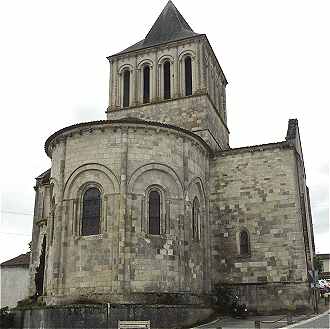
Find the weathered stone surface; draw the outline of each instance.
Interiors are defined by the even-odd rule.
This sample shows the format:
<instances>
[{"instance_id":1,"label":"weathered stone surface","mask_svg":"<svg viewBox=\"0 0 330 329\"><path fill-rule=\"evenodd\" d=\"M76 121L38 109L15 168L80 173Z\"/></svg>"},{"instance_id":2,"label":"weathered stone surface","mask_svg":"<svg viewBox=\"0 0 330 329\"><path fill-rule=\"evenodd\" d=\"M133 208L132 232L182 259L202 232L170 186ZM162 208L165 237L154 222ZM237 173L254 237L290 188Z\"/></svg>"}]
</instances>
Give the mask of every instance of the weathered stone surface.
<instances>
[{"instance_id":1,"label":"weathered stone surface","mask_svg":"<svg viewBox=\"0 0 330 329\"><path fill-rule=\"evenodd\" d=\"M119 304L117 312L127 319L134 313L139 321L146 314L166 322L169 308L156 308L160 304L175 305L175 316L188 319L194 312L189 310L180 312L180 305L190 305L191 309L209 304L214 285L219 282L239 287L243 297L255 310L285 309L284 301L308 308L309 302L307 271L313 268L313 236L310 206L297 120L290 120L286 141L263 145L230 149L227 123L225 89L227 81L205 35L194 35L188 38L143 48L139 47L109 57L111 67L108 120L79 124L59 130L47 140L45 148L52 161L49 179L37 178L31 265L31 295L35 291L34 276L40 260L41 246L45 235L47 240L44 299L48 305L87 302ZM100 194L100 223L99 234L88 236L81 235L84 193L88 187L96 188ZM160 235L149 234L149 194L155 188L160 194ZM184 96L184 61L188 55L192 64L192 95ZM143 104L143 65L150 65L150 103ZM170 62L170 99L164 99L164 78L163 65L165 60ZM129 104L123 104L123 73L129 71ZM195 197L200 205L198 215L192 216ZM146 311L138 305L155 305L153 311ZM126 310L124 304L131 304Z\"/></svg>"},{"instance_id":2,"label":"weathered stone surface","mask_svg":"<svg viewBox=\"0 0 330 329\"><path fill-rule=\"evenodd\" d=\"M136 320L140 320L150 321L151 328L164 328L168 329L191 325L210 316L213 312L211 308L205 307L186 305L138 305L113 304L109 305L73 305L42 308L35 308L15 311L15 323L14 328L76 328L103 328L118 329L118 321L124 319L132 321Z\"/></svg>"}]
</instances>

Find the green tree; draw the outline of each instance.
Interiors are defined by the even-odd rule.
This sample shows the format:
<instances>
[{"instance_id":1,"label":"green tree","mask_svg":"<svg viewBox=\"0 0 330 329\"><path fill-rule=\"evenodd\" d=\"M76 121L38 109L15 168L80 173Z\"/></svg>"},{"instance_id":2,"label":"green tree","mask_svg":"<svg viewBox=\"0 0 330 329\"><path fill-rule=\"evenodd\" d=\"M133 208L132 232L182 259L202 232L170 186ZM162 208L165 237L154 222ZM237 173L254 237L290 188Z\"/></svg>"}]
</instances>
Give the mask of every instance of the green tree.
<instances>
[{"instance_id":1,"label":"green tree","mask_svg":"<svg viewBox=\"0 0 330 329\"><path fill-rule=\"evenodd\" d=\"M314 256L313 263L314 261L314 269L318 271L319 273L323 272L323 264L322 259L318 256Z\"/></svg>"}]
</instances>

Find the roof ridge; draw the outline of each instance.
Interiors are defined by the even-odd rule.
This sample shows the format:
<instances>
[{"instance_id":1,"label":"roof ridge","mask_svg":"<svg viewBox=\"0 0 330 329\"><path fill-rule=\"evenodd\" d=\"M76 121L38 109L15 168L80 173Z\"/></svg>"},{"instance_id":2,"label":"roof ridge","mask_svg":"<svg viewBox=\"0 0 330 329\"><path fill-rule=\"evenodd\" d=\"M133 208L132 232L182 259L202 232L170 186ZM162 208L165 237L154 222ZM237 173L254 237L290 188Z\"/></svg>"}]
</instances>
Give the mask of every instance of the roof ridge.
<instances>
[{"instance_id":1,"label":"roof ridge","mask_svg":"<svg viewBox=\"0 0 330 329\"><path fill-rule=\"evenodd\" d=\"M200 35L193 30L177 8L176 7L171 0L169 0L155 21L145 37L145 38L129 47L113 55L108 57L108 59L113 56L119 55L130 51L143 49L161 44L180 40L189 38Z\"/></svg>"}]
</instances>

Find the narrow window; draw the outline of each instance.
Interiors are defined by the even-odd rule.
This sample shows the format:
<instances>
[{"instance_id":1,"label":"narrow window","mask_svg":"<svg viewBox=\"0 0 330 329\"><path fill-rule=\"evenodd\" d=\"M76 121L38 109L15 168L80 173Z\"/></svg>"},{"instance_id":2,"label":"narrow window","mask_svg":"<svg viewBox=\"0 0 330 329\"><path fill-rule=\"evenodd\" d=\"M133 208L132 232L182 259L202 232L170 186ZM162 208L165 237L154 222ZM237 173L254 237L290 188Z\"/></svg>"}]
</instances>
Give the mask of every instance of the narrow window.
<instances>
[{"instance_id":1,"label":"narrow window","mask_svg":"<svg viewBox=\"0 0 330 329\"><path fill-rule=\"evenodd\" d=\"M164 99L169 99L171 96L171 89L170 72L170 63L169 61L165 61L163 65L164 81Z\"/></svg>"},{"instance_id":2,"label":"narrow window","mask_svg":"<svg viewBox=\"0 0 330 329\"><path fill-rule=\"evenodd\" d=\"M200 236L199 232L200 218L200 206L199 201L197 197L195 197L193 201L192 216L192 227L193 239L199 240Z\"/></svg>"},{"instance_id":3,"label":"narrow window","mask_svg":"<svg viewBox=\"0 0 330 329\"><path fill-rule=\"evenodd\" d=\"M160 235L160 196L159 192L155 191L151 191L149 195L149 233L155 235Z\"/></svg>"},{"instance_id":4,"label":"narrow window","mask_svg":"<svg viewBox=\"0 0 330 329\"><path fill-rule=\"evenodd\" d=\"M100 217L101 199L99 190L96 188L89 188L85 193L83 197L82 223L82 235L86 236L89 235L95 235L100 233Z\"/></svg>"},{"instance_id":5,"label":"narrow window","mask_svg":"<svg viewBox=\"0 0 330 329\"><path fill-rule=\"evenodd\" d=\"M143 103L149 103L150 101L150 68L147 64L143 69Z\"/></svg>"},{"instance_id":6,"label":"narrow window","mask_svg":"<svg viewBox=\"0 0 330 329\"><path fill-rule=\"evenodd\" d=\"M192 66L191 57L187 56L184 61L185 65L185 96L193 95L192 94Z\"/></svg>"},{"instance_id":7,"label":"narrow window","mask_svg":"<svg viewBox=\"0 0 330 329\"><path fill-rule=\"evenodd\" d=\"M124 72L123 79L123 107L127 107L129 106L130 82L130 74L129 70L125 70Z\"/></svg>"},{"instance_id":8,"label":"narrow window","mask_svg":"<svg viewBox=\"0 0 330 329\"><path fill-rule=\"evenodd\" d=\"M241 256L245 256L249 255L250 251L249 240L249 236L247 231L244 230L240 232L240 254Z\"/></svg>"},{"instance_id":9,"label":"narrow window","mask_svg":"<svg viewBox=\"0 0 330 329\"><path fill-rule=\"evenodd\" d=\"M44 278L46 255L46 236L44 236L42 245L39 263L39 265L36 269L35 278L34 277L35 282L36 292L36 296L42 296L44 292Z\"/></svg>"}]
</instances>

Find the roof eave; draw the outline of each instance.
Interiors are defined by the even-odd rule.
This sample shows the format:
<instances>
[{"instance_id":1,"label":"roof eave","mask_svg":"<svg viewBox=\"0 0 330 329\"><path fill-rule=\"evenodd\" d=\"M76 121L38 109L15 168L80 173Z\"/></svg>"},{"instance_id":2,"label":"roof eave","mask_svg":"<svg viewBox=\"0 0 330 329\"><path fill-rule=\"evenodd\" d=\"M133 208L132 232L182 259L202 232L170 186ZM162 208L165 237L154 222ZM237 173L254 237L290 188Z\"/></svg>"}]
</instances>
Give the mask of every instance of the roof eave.
<instances>
[{"instance_id":1,"label":"roof eave","mask_svg":"<svg viewBox=\"0 0 330 329\"><path fill-rule=\"evenodd\" d=\"M106 57L109 61L114 58L119 57L123 55L126 55L131 53L138 52L155 47L161 46L165 44L169 44L178 42L182 41L197 38L195 39L200 38L206 36L205 34L198 34L196 35L179 39L170 41L166 41L155 44L138 49L131 50L117 53Z\"/></svg>"},{"instance_id":2,"label":"roof eave","mask_svg":"<svg viewBox=\"0 0 330 329\"><path fill-rule=\"evenodd\" d=\"M211 45L211 43L210 43L206 34L203 34L203 35L205 38L210 48L213 53L218 65L225 80L226 86L228 83L228 81L223 71L221 66L215 53Z\"/></svg>"}]
</instances>

